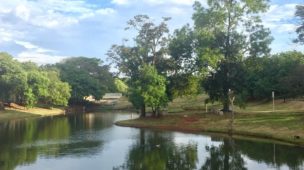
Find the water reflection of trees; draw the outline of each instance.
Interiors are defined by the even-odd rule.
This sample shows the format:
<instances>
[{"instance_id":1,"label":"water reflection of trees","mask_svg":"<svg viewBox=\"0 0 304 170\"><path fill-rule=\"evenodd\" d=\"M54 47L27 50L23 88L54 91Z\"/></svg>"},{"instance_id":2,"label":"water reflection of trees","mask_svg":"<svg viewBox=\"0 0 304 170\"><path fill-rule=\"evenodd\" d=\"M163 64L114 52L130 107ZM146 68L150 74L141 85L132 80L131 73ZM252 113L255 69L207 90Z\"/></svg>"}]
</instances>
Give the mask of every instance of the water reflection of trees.
<instances>
[{"instance_id":1,"label":"water reflection of trees","mask_svg":"<svg viewBox=\"0 0 304 170\"><path fill-rule=\"evenodd\" d=\"M232 170L244 170L251 167L246 162L245 157L255 161L258 163L265 162L268 166L280 169L284 165L288 166L288 168L296 170L303 169L304 155L304 149L302 148L270 143L242 140L236 140L229 138L219 138L220 145L216 145L213 143L206 145L204 150L207 154L207 157L202 157L203 163L201 167L197 167L198 159L199 158L197 144L195 143L182 144L176 145L170 133L165 133L142 130L141 129L137 141L129 150L125 163L119 167L115 167L112 169L126 169L139 170L143 169L147 170L158 169L160 170L165 169L171 170L181 169L185 170L190 169L194 169L211 170L215 169Z\"/></svg>"},{"instance_id":2,"label":"water reflection of trees","mask_svg":"<svg viewBox=\"0 0 304 170\"><path fill-rule=\"evenodd\" d=\"M285 165L294 170L303 169L304 157L304 148L295 147L270 143L243 140L219 139L220 144L215 146L215 143L209 143L203 151L207 152L207 157L200 157L203 155L198 155L198 148L197 143L175 144L173 133L150 131L139 129L138 140L130 148L124 164L113 169L143 169L147 170L152 169L208 169L244 169L248 168L245 162L245 157L260 163L262 162L268 165L279 169ZM46 118L37 120L31 119L24 121L13 121L0 124L0 169L10 170L15 168L19 165L34 163L40 155L47 157L75 157L93 155L100 152L104 143L95 137L100 137L99 130L111 127L115 117L103 114L101 118L97 115L77 115L79 116ZM203 165L198 167L198 158L204 160Z\"/></svg>"},{"instance_id":3,"label":"water reflection of trees","mask_svg":"<svg viewBox=\"0 0 304 170\"><path fill-rule=\"evenodd\" d=\"M275 167L280 167L284 165L286 165L291 169L297 170L298 169L303 169L304 161L304 148L293 146L284 145L269 143L265 143L252 141L242 140L237 140L236 143L240 149L241 153L245 155L251 159L259 162L263 162L270 166Z\"/></svg>"},{"instance_id":4,"label":"water reflection of trees","mask_svg":"<svg viewBox=\"0 0 304 170\"><path fill-rule=\"evenodd\" d=\"M299 147L291 146L269 143L261 142L246 140L236 140L225 138L220 140L223 143L218 146L206 146L206 150L209 154L204 163L204 165L200 168L204 170L211 169L247 169L246 164L243 158L245 155L250 159L260 163L263 162L269 166L274 167L279 169L284 165L288 166L288 168L296 170L303 169L304 157L304 149Z\"/></svg>"},{"instance_id":5,"label":"water reflection of trees","mask_svg":"<svg viewBox=\"0 0 304 170\"><path fill-rule=\"evenodd\" d=\"M118 169L147 170L151 170L158 169L156 170L172 169L176 170L181 169L196 169L196 164L198 160L197 153L197 144L193 143L190 143L186 145L175 145L175 144L171 135L167 133L156 132L146 131L141 128L138 140L130 149L126 161L122 166L114 168L112 169Z\"/></svg>"},{"instance_id":6,"label":"water reflection of trees","mask_svg":"<svg viewBox=\"0 0 304 170\"><path fill-rule=\"evenodd\" d=\"M239 150L234 142L234 140L230 139L224 139L222 143L218 147L212 145L211 147L207 146L206 145L206 150L209 154L209 157L207 157L204 164L201 168L203 170L211 170L215 169L230 170L242 170L247 169L245 166L245 162L241 155L240 151Z\"/></svg>"},{"instance_id":7,"label":"water reflection of trees","mask_svg":"<svg viewBox=\"0 0 304 170\"><path fill-rule=\"evenodd\" d=\"M16 166L21 165L34 163L39 155L47 157L77 156L91 155L98 152L102 145L102 141L93 138L87 139L72 137L71 136L73 132L75 136L79 135L77 131L81 132L95 128L99 129L109 125L102 124L103 120L97 120L91 115L77 115L79 116L67 117L59 117L39 119L31 119L24 121L12 121L0 124L0 169L10 170L15 168Z\"/></svg>"}]
</instances>

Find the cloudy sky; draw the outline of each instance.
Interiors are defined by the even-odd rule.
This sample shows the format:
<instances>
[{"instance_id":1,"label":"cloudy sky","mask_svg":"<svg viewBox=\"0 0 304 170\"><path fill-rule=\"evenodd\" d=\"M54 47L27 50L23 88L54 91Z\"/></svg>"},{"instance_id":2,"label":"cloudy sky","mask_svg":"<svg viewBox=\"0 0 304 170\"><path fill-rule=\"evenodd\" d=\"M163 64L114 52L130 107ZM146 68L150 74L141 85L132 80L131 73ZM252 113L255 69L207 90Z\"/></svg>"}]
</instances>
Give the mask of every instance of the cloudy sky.
<instances>
[{"instance_id":1,"label":"cloudy sky","mask_svg":"<svg viewBox=\"0 0 304 170\"><path fill-rule=\"evenodd\" d=\"M73 56L83 56L100 58L104 60L106 56L105 54L112 44L120 44L123 38L127 38L129 33L124 30L127 21L135 15L140 14L146 14L157 21L163 16L172 17L169 24L171 30L178 28L187 23L192 23L191 16L193 12L192 7L194 0L0 0L0 51L8 52L21 61L26 61L30 60L41 64L57 62L66 57ZM303 46L293 44L292 40L295 36L296 23L293 18L296 4L303 4L304 0L271 0L271 5L268 12L263 15L264 24L271 29L272 34L275 39L271 46L272 48L272 53L289 50L299 50L303 51ZM199 0L203 3L207 0Z\"/></svg>"}]
</instances>

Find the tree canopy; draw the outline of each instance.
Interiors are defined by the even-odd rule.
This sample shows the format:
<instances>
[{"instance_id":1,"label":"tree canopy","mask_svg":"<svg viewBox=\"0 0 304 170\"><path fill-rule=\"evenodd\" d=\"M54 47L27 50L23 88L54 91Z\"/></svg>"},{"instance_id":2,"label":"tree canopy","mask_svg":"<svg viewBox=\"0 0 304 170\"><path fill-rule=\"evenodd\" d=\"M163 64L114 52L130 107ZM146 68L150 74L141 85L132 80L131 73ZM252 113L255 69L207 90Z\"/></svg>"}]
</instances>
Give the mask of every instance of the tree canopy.
<instances>
[{"instance_id":1,"label":"tree canopy","mask_svg":"<svg viewBox=\"0 0 304 170\"><path fill-rule=\"evenodd\" d=\"M1 87L0 96L0 101L5 102L14 102L26 105L26 106L31 107L40 102L41 103L52 105L58 105L67 106L70 95L70 88L69 84L61 81L59 77L59 72L55 70L51 70L40 68L36 64L28 62L24 63L20 63L12 58L9 54L4 53L0 53L0 89Z\"/></svg>"},{"instance_id":2,"label":"tree canopy","mask_svg":"<svg viewBox=\"0 0 304 170\"><path fill-rule=\"evenodd\" d=\"M104 65L100 59L94 58L76 57L66 59L55 65L60 71L60 76L62 80L68 82L70 85L72 90L71 93L71 102L81 102L86 97L92 95L96 99L101 99L106 92L110 92L115 90L115 87L113 75L109 71L109 65Z\"/></svg>"},{"instance_id":3,"label":"tree canopy","mask_svg":"<svg viewBox=\"0 0 304 170\"><path fill-rule=\"evenodd\" d=\"M174 37L170 39L167 23L170 18L163 18L160 23L155 23L146 15L137 15L128 22L127 30L131 29L137 33L133 40L135 46L121 45L113 45L108 54L109 57L121 73L129 78L128 84L129 88L129 99L137 109L141 108L142 116L145 115L145 109L146 105L152 108L153 112L159 112L160 108L166 105L169 99L172 100L174 97L190 93L191 90L197 92L197 80L192 75L193 69L191 68L193 63L192 52L192 39L190 31L188 27L186 27L180 31L176 30ZM184 83L178 83L178 79L186 77ZM185 67L187 64L188 68Z\"/></svg>"},{"instance_id":4,"label":"tree canopy","mask_svg":"<svg viewBox=\"0 0 304 170\"><path fill-rule=\"evenodd\" d=\"M253 1L233 0L210 0L207 1L208 7L206 8L202 6L200 2L195 2L193 18L194 22L194 29L196 37L195 51L197 55L201 67L206 68L201 70L208 72L205 82L205 89L212 101L218 100L223 103L223 111L229 111L229 107L228 92L230 89L238 93L235 94L244 94L244 86L238 83L244 82L245 78L242 74L243 64L245 57L261 57L269 54L270 50L268 46L271 42L270 31L264 28L259 17L259 13L267 11L268 1L266 0Z\"/></svg>"}]
</instances>

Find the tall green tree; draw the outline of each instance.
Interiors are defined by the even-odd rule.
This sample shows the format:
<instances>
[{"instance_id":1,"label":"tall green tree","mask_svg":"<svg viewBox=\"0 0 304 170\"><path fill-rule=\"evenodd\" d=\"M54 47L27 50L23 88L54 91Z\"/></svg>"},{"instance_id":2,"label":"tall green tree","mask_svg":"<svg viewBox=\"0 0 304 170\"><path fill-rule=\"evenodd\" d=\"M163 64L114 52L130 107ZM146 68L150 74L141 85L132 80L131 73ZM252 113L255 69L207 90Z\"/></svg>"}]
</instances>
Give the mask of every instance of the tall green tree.
<instances>
[{"instance_id":1,"label":"tall green tree","mask_svg":"<svg viewBox=\"0 0 304 170\"><path fill-rule=\"evenodd\" d=\"M302 97L304 94L304 65L302 64L303 65L298 65L289 72L286 76L281 78L280 81L279 85L281 86L281 89L284 89L283 94L282 94L284 99L294 97L292 98L298 97Z\"/></svg>"},{"instance_id":2,"label":"tall green tree","mask_svg":"<svg viewBox=\"0 0 304 170\"><path fill-rule=\"evenodd\" d=\"M12 56L6 53L0 53L0 101L5 102L19 102L21 101L24 94L23 94L27 86L27 77L25 72L20 63L14 60Z\"/></svg>"},{"instance_id":3,"label":"tall green tree","mask_svg":"<svg viewBox=\"0 0 304 170\"><path fill-rule=\"evenodd\" d=\"M113 75L109 71L109 65L104 65L100 59L95 58L75 57L66 59L61 62L56 64L56 66L60 71L60 76L62 80L69 83L72 89L71 96L71 102L82 102L85 97L92 95L96 99L100 99L107 92L115 91L115 87Z\"/></svg>"},{"instance_id":4,"label":"tall green tree","mask_svg":"<svg viewBox=\"0 0 304 170\"><path fill-rule=\"evenodd\" d=\"M263 28L259 14L266 11L268 7L268 0L259 0L255 1L245 0L207 0L208 7L203 7L200 2L195 2L193 18L194 22L194 28L196 36L196 53L201 66L206 69L201 69L208 72L205 87L210 87L211 83L213 88L207 88L206 91L209 95L212 101L218 100L223 103L223 111L229 111L229 104L228 93L230 89L236 92L236 94L243 94L243 86L239 86L236 82L241 82L245 79L238 74L240 68L242 68L244 57L257 57L267 55L270 51L268 46L272 39L270 36L270 30Z\"/></svg>"},{"instance_id":5,"label":"tall green tree","mask_svg":"<svg viewBox=\"0 0 304 170\"><path fill-rule=\"evenodd\" d=\"M25 104L28 106L33 106L38 103L46 104L51 106L56 105L67 106L70 96L70 87L68 83L62 82L60 78L59 72L58 70L43 68L45 67L39 67L34 63L30 62L21 63L23 67L26 73L27 77L27 84L24 97Z\"/></svg>"},{"instance_id":6,"label":"tall green tree","mask_svg":"<svg viewBox=\"0 0 304 170\"><path fill-rule=\"evenodd\" d=\"M198 73L198 68L196 64L197 62L194 53L195 43L195 39L194 32L188 24L179 29L175 30L173 34L170 39L168 47L168 51L169 57L168 62L167 69L170 74L167 75L168 81L167 91L169 99L173 100L172 99L179 96L190 95L196 94L200 92L200 79Z\"/></svg>"},{"instance_id":7,"label":"tall green tree","mask_svg":"<svg viewBox=\"0 0 304 170\"><path fill-rule=\"evenodd\" d=\"M111 60L118 68L121 73L129 78L129 98L135 107L140 108L142 116L145 115L146 104L142 91L136 82L141 81L140 79L141 69L146 65L150 65L156 68L158 74L166 75L167 57L167 48L169 36L169 30L167 26L167 22L170 18L165 18L158 24L154 23L147 15L138 15L131 19L128 24L127 30L135 31L136 35L133 40L135 46L119 45L113 45L111 49L109 50L108 55Z\"/></svg>"},{"instance_id":8,"label":"tall green tree","mask_svg":"<svg viewBox=\"0 0 304 170\"><path fill-rule=\"evenodd\" d=\"M134 46L122 45L113 45L107 53L112 62L116 65L120 72L127 76L131 78L135 78L138 74L139 70L139 66L141 66L145 64L149 64L155 66L159 72L164 72L163 68L164 60L166 60L168 39L169 39L169 30L167 24L168 18L164 18L159 24L154 23L147 15L136 15L133 19L129 20L126 29L136 33L136 36L133 38ZM133 40L127 40L128 42Z\"/></svg>"},{"instance_id":9,"label":"tall green tree","mask_svg":"<svg viewBox=\"0 0 304 170\"><path fill-rule=\"evenodd\" d=\"M285 98L296 97L302 93L300 93L296 96L293 90L300 92L299 89L295 88L300 81L296 81L296 77L302 80L300 72L301 67L304 63L304 57L302 53L294 51L290 51L273 55L269 57L255 58L250 58L245 61L246 65L247 78L246 80L247 86L246 86L251 98L254 99L271 99L271 94L273 90L276 94L276 98Z\"/></svg>"},{"instance_id":10,"label":"tall green tree","mask_svg":"<svg viewBox=\"0 0 304 170\"><path fill-rule=\"evenodd\" d=\"M68 101L70 97L70 88L68 84L61 81L59 77L59 73L56 71L47 70L37 66L36 64L29 62L21 63L13 59L13 57L5 53L1 53L0 56L0 101L5 102L13 102L26 105L27 107L31 107L38 103L42 103L50 105L61 105L66 106Z\"/></svg>"},{"instance_id":11,"label":"tall green tree","mask_svg":"<svg viewBox=\"0 0 304 170\"><path fill-rule=\"evenodd\" d=\"M152 108L153 116L160 116L160 112L161 107L165 107L166 106L168 101L166 93L166 80L164 76L158 74L158 73L155 67L150 65L144 65L140 70L140 72L139 79L135 82L136 88L140 89L141 95L146 105Z\"/></svg>"},{"instance_id":12,"label":"tall green tree","mask_svg":"<svg viewBox=\"0 0 304 170\"><path fill-rule=\"evenodd\" d=\"M59 71L53 70L48 70L47 73L46 73L51 83L48 86L48 91L49 95L44 99L46 103L50 103L54 105L60 105L67 106L68 104L68 102L71 96L71 88L69 84L60 80L60 76Z\"/></svg>"}]
</instances>

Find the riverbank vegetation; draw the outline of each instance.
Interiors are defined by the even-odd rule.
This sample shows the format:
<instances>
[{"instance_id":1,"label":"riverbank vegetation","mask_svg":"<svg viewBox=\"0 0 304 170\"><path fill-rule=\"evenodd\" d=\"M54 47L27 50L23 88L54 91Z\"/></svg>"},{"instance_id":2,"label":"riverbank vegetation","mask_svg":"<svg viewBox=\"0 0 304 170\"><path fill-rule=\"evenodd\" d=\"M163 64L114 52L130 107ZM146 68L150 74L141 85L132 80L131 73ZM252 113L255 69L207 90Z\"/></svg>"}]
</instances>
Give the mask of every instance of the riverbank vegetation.
<instances>
[{"instance_id":1,"label":"riverbank vegetation","mask_svg":"<svg viewBox=\"0 0 304 170\"><path fill-rule=\"evenodd\" d=\"M3 110L5 107L18 112L23 112L37 114L38 111L43 115L47 114L51 115L60 113L64 113L64 111L56 108L70 104L85 104L85 97L92 96L97 99L101 98L106 91L114 91L115 87L114 83L114 79L112 75L109 71L109 66L103 65L99 59L82 57L70 58L54 65L39 66L34 63L28 62L21 63L13 59L13 57L6 53L0 53L0 110ZM4 114L4 110L0 112Z\"/></svg>"},{"instance_id":2,"label":"riverbank vegetation","mask_svg":"<svg viewBox=\"0 0 304 170\"><path fill-rule=\"evenodd\" d=\"M207 133L205 132L218 133L224 133L236 135L249 136L263 138L274 139L300 145L304 145L304 140L302 136L304 132L303 124L304 116L302 113L293 112L287 113L253 113L249 114L243 113L236 113L233 125L233 129L231 132L230 116L220 116L210 113L202 113L195 111L189 111L181 114L174 114L163 116L157 119L152 117L148 117L139 119L120 121L116 123L116 125L140 128L150 128L162 130L172 130L186 132Z\"/></svg>"},{"instance_id":3,"label":"riverbank vegetation","mask_svg":"<svg viewBox=\"0 0 304 170\"><path fill-rule=\"evenodd\" d=\"M198 95L200 96L178 98L169 104L168 113L158 118L149 116L144 118L130 120L120 121L115 124L123 126L142 128L150 128L164 130L171 130L187 132L201 133L205 132L220 133L231 133L234 135L238 135L274 139L300 145L304 145L304 140L303 136L304 132L304 113L304 100L291 100L285 101L281 99L275 101L276 106L277 106L275 111L272 110L272 101L254 102L248 103L246 108L241 108L237 107L232 131L231 130L231 119L230 115L220 115L214 111L221 107L221 103L217 103L208 105L208 111L205 110L205 106L202 101L206 99L207 95Z\"/></svg>"},{"instance_id":4,"label":"riverbank vegetation","mask_svg":"<svg viewBox=\"0 0 304 170\"><path fill-rule=\"evenodd\" d=\"M0 96L0 101L3 108L4 103L16 103L24 105L28 107L32 107L38 103L42 103L52 105L60 105L65 106L68 104L68 100L70 96L70 88L69 84L64 82L60 80L58 71L41 67L39 67L35 64L30 62L21 63L13 59L13 57L5 53L0 53L0 89L1 87Z\"/></svg>"}]
</instances>

